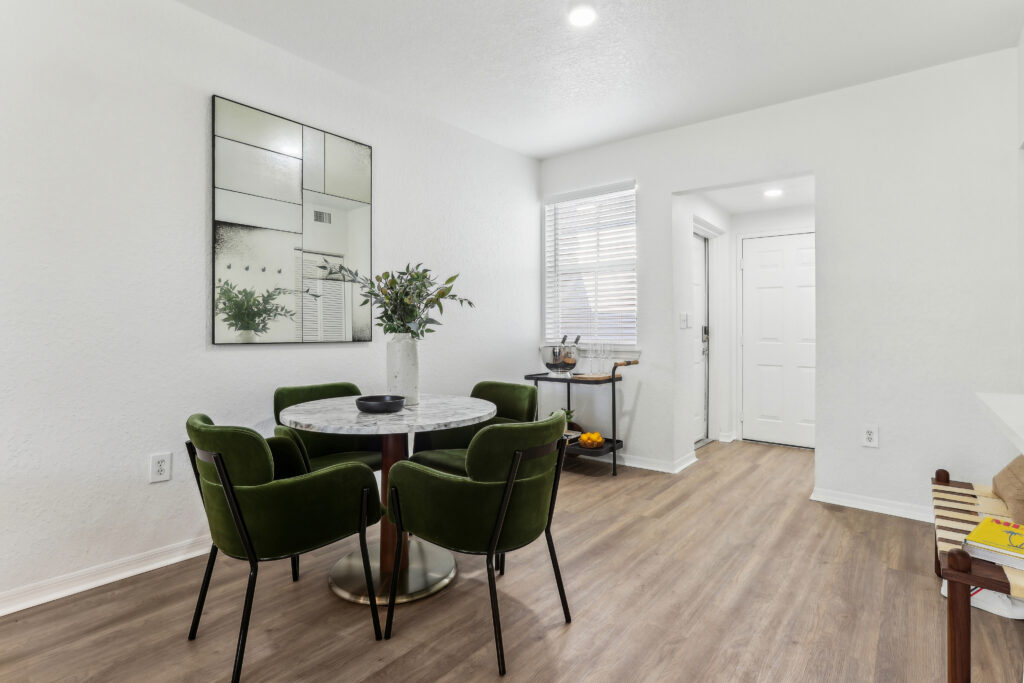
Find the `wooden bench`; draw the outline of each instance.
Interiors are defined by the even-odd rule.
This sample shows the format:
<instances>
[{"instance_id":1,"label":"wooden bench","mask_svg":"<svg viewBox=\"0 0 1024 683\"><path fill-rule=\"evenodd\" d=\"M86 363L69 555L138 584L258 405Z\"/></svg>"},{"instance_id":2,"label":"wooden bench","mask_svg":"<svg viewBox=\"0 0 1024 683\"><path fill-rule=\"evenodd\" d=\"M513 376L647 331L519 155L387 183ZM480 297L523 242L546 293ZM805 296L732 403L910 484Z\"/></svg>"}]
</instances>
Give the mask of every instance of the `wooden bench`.
<instances>
[{"instance_id":1,"label":"wooden bench","mask_svg":"<svg viewBox=\"0 0 1024 683\"><path fill-rule=\"evenodd\" d=\"M972 586L1011 595L1010 582L1002 566L983 560L973 558L960 547L974 517L979 523L984 516L1002 517L994 501L999 501L989 490L981 491L970 483L950 481L948 471L939 469L932 480L935 515L935 573L947 581L947 680L951 683L965 683L971 681L971 614L970 595ZM963 508L972 502L988 504L989 510L972 512Z\"/></svg>"}]
</instances>

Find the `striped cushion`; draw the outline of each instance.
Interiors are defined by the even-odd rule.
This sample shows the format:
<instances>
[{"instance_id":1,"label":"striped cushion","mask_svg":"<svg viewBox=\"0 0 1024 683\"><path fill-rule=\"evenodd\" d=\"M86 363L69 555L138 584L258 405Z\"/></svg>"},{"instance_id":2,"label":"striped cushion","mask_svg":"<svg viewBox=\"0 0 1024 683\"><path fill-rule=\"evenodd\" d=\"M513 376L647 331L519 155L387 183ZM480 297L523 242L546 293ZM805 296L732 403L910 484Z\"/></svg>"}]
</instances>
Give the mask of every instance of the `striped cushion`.
<instances>
[{"instance_id":1,"label":"striped cushion","mask_svg":"<svg viewBox=\"0 0 1024 683\"><path fill-rule=\"evenodd\" d=\"M1003 501L995 495L991 487L979 484L966 484L952 485L932 484L932 493L935 521L935 529L937 548L940 553L947 552L955 548L961 548L965 537L971 532L980 521L986 517L991 517L1004 521L1011 521L1009 510ZM1002 566L1011 587L1011 596L1024 599L1024 571Z\"/></svg>"}]
</instances>

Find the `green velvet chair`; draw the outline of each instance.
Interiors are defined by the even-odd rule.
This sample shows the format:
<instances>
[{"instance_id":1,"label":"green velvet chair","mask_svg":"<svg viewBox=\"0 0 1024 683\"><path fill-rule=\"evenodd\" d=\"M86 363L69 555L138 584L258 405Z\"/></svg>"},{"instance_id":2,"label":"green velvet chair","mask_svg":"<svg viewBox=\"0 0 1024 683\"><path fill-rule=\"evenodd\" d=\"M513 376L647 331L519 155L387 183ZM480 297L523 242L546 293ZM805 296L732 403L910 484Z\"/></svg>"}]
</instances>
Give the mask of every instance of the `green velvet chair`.
<instances>
[{"instance_id":1,"label":"green velvet chair","mask_svg":"<svg viewBox=\"0 0 1024 683\"><path fill-rule=\"evenodd\" d=\"M366 542L366 526L380 521L382 510L373 470L361 462L345 463L311 472L292 439L281 437L265 438L245 427L215 426L206 415L196 414L189 417L185 426L190 440L186 444L213 540L188 639L195 639L218 550L231 557L249 561L250 569L232 679L239 681L259 562L290 558L293 582L299 579L299 555L358 533L370 604L371 617L376 640L382 639Z\"/></svg>"},{"instance_id":2,"label":"green velvet chair","mask_svg":"<svg viewBox=\"0 0 1024 683\"><path fill-rule=\"evenodd\" d=\"M327 384L284 387L277 388L274 395L274 414L277 425L274 435L288 437L295 442L312 471L347 462L361 462L376 470L381 470L381 437L333 434L296 430L281 424L280 417L281 411L293 405L321 399L362 395L360 390L354 383L340 382Z\"/></svg>"},{"instance_id":3,"label":"green velvet chair","mask_svg":"<svg viewBox=\"0 0 1024 683\"><path fill-rule=\"evenodd\" d=\"M485 556L499 673L506 674L495 578L496 559L503 574L505 553L524 547L545 534L566 624L571 619L551 533L551 525L566 444L564 411L540 422L492 425L483 429L473 437L467 452L467 476L452 475L411 461L401 461L391 468L388 480L388 515L400 532L407 531L422 539L456 552ZM397 582L392 582L384 639L391 637ZM400 542L396 547L394 573L400 568L402 550Z\"/></svg>"},{"instance_id":4,"label":"green velvet chair","mask_svg":"<svg viewBox=\"0 0 1024 683\"><path fill-rule=\"evenodd\" d=\"M475 434L487 426L531 421L535 419L537 408L537 390L534 386L493 381L484 381L475 385L469 396L490 401L497 406L496 416L482 423L446 430L417 434L417 446L411 460L442 471L463 476L467 474L466 465L467 449Z\"/></svg>"}]
</instances>

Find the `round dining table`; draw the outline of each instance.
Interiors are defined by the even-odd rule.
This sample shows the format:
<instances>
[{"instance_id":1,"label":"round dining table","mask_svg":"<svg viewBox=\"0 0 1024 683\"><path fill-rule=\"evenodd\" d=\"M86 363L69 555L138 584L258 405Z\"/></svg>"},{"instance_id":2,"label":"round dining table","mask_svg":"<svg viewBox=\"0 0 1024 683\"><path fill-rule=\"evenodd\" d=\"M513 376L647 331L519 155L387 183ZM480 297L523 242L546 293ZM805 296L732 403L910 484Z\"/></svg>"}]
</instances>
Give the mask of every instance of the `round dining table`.
<instances>
[{"instance_id":1,"label":"round dining table","mask_svg":"<svg viewBox=\"0 0 1024 683\"><path fill-rule=\"evenodd\" d=\"M386 506L388 487L388 473L394 464L408 457L409 434L467 426L487 420L496 414L496 406L488 401L471 397L421 394L417 405L407 406L395 413L369 413L360 411L355 404L355 396L324 399L293 405L281 411L280 420L283 425L300 430L351 435L378 435L382 436L381 501ZM399 571L397 602L407 602L431 595L448 585L456 575L455 557L451 552L418 538L410 538L403 533L402 566ZM361 555L357 550L341 558L333 567L329 576L330 588L341 597L355 602L369 603ZM378 599L390 590L398 530L384 515L380 521L380 541L376 549L370 544L371 567Z\"/></svg>"}]
</instances>

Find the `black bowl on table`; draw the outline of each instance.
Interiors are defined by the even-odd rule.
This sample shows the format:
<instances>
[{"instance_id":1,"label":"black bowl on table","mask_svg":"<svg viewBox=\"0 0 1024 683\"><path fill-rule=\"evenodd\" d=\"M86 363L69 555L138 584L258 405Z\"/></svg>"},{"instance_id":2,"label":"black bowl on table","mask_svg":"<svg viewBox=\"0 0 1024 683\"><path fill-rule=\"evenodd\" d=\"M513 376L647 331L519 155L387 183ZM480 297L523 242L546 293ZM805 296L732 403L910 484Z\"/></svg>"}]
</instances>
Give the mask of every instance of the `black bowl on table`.
<instances>
[{"instance_id":1,"label":"black bowl on table","mask_svg":"<svg viewBox=\"0 0 1024 683\"><path fill-rule=\"evenodd\" d=\"M355 403L358 409L363 412L372 413L393 413L402 410L405 404L405 397L394 395L371 395L356 398Z\"/></svg>"}]
</instances>

